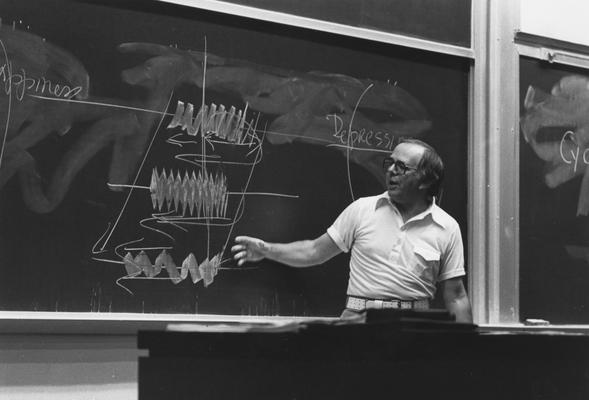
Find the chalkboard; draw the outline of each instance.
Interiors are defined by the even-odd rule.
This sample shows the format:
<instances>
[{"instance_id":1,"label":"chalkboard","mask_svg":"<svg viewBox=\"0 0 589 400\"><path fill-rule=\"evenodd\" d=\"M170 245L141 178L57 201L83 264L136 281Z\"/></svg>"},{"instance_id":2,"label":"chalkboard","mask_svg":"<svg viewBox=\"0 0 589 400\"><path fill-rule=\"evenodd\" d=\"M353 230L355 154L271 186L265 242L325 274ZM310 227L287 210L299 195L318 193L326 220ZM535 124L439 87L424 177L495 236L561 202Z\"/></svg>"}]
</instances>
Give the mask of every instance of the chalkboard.
<instances>
[{"instance_id":1,"label":"chalkboard","mask_svg":"<svg viewBox=\"0 0 589 400\"><path fill-rule=\"evenodd\" d=\"M254 235L273 242L319 237L352 199L384 191L381 161L402 136L420 137L438 148L446 163L448 179L441 205L458 220L466 238L468 60L248 19L156 2L93 3L58 0L25 2L1 0L0 124L3 134L0 169L0 310L12 311L173 314L288 315L338 315L343 307L348 274L347 255L338 256L323 266L300 270L269 262L236 267L228 250L236 235Z\"/></svg>"},{"instance_id":2,"label":"chalkboard","mask_svg":"<svg viewBox=\"0 0 589 400\"><path fill-rule=\"evenodd\" d=\"M589 138L587 134L588 125L589 73L585 70L522 57L520 61L520 101L521 111L520 174L520 318L543 318L555 323L589 323L589 294L589 197L588 186Z\"/></svg>"}]
</instances>

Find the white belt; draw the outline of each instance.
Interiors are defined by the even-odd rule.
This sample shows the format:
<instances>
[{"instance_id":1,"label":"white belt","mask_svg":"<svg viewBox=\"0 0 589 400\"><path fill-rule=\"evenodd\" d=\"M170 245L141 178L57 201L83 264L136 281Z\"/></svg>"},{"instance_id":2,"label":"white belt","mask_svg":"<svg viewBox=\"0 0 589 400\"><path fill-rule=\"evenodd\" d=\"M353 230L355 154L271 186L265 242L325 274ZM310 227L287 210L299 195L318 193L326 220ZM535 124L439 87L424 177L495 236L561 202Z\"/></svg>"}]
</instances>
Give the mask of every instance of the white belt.
<instances>
[{"instance_id":1,"label":"white belt","mask_svg":"<svg viewBox=\"0 0 589 400\"><path fill-rule=\"evenodd\" d=\"M347 296L346 308L357 311L361 311L367 309L383 309L387 308L400 309L429 309L429 299L413 300L402 300L398 299L388 300L382 300L368 299L351 296Z\"/></svg>"}]
</instances>

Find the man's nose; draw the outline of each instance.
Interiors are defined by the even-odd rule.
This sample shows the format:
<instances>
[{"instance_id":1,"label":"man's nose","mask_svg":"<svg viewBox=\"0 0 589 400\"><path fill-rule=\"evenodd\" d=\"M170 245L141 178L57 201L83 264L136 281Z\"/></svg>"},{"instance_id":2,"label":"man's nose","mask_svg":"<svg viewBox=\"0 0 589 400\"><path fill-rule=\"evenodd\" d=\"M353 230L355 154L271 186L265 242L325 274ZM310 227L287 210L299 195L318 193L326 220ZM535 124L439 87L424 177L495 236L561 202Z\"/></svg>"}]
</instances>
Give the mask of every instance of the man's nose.
<instances>
[{"instance_id":1,"label":"man's nose","mask_svg":"<svg viewBox=\"0 0 589 400\"><path fill-rule=\"evenodd\" d=\"M400 175L400 171L394 166L396 165L391 165L387 170L387 174L394 175L392 176L396 176Z\"/></svg>"}]
</instances>

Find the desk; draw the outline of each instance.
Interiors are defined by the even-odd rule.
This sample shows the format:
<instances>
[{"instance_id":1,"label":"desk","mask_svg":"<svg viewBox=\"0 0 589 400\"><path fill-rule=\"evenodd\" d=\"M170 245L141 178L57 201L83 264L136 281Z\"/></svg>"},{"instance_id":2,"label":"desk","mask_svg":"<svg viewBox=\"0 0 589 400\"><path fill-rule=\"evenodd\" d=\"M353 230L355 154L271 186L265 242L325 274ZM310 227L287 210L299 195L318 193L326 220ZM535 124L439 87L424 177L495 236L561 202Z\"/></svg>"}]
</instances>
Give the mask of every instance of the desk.
<instances>
[{"instance_id":1,"label":"desk","mask_svg":"<svg viewBox=\"0 0 589 400\"><path fill-rule=\"evenodd\" d=\"M316 324L310 323L293 330L260 329L246 332L210 332L148 331L138 333L139 348L149 349L149 356L139 360L139 400L164 399L372 399L394 398L479 399L589 399L589 336L582 334L549 334L541 332L490 332L459 324L396 321L346 325Z\"/></svg>"}]
</instances>

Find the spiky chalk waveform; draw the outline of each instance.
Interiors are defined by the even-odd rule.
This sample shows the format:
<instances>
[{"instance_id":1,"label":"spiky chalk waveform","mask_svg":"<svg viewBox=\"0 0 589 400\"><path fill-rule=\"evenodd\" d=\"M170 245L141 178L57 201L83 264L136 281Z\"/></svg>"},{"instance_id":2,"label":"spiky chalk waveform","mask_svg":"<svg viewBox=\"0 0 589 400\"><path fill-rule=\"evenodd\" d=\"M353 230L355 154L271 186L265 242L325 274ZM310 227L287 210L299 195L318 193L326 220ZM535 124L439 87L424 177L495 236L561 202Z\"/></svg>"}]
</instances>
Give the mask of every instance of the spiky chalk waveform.
<instances>
[{"instance_id":1,"label":"spiky chalk waveform","mask_svg":"<svg viewBox=\"0 0 589 400\"><path fill-rule=\"evenodd\" d=\"M205 104L199 110L195 118L193 117L194 111L194 106L190 102L185 105L183 101L178 101L174 117L167 127L172 128L179 126L190 135L195 136L200 132L203 136L212 135L231 142L238 143L242 143L244 135L244 131L246 120L247 104L244 111L238 110L233 106L227 111L224 105L216 106L213 102L210 107Z\"/></svg>"},{"instance_id":2,"label":"spiky chalk waveform","mask_svg":"<svg viewBox=\"0 0 589 400\"><path fill-rule=\"evenodd\" d=\"M186 171L182 177L179 171L175 173L171 170L167 173L163 168L160 174L155 167L152 172L150 188L152 203L155 210L162 211L162 209L181 211L183 215L187 215L205 218L226 218L228 201L227 180L224 174L218 172L214 175L211 173L199 171L197 176L194 171L190 174Z\"/></svg>"}]
</instances>

